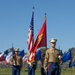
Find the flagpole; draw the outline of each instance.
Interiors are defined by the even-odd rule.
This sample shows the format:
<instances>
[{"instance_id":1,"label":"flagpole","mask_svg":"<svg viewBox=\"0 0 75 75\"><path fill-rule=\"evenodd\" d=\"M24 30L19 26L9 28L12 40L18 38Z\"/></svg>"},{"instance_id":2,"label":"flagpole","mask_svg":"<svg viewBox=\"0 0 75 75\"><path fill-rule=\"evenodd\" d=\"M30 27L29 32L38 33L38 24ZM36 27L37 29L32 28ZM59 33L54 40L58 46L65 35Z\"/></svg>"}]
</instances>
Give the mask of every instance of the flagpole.
<instances>
[{"instance_id":1,"label":"flagpole","mask_svg":"<svg viewBox=\"0 0 75 75\"><path fill-rule=\"evenodd\" d=\"M32 8L34 12L35 7L32 7Z\"/></svg>"},{"instance_id":2,"label":"flagpole","mask_svg":"<svg viewBox=\"0 0 75 75\"><path fill-rule=\"evenodd\" d=\"M33 21L34 19L34 8L35 10L34 6L32 9L33 15ZM34 20L33 22L33 39L34 37Z\"/></svg>"},{"instance_id":3,"label":"flagpole","mask_svg":"<svg viewBox=\"0 0 75 75\"><path fill-rule=\"evenodd\" d=\"M46 27L46 51L47 49L47 26ZM47 14L45 12L45 21L47 21L46 16ZM47 70L46 75L48 75L48 71ZM47 25L47 23L45 24Z\"/></svg>"},{"instance_id":4,"label":"flagpole","mask_svg":"<svg viewBox=\"0 0 75 75\"><path fill-rule=\"evenodd\" d=\"M33 19L33 47L34 45L34 9L36 8L32 7Z\"/></svg>"},{"instance_id":5,"label":"flagpole","mask_svg":"<svg viewBox=\"0 0 75 75\"><path fill-rule=\"evenodd\" d=\"M47 39L47 25L46 27L46 41ZM47 22L46 16L47 14L45 12L45 19ZM46 42L46 50L47 48L47 40ZM46 24L47 24L47 23L46 22Z\"/></svg>"}]
</instances>

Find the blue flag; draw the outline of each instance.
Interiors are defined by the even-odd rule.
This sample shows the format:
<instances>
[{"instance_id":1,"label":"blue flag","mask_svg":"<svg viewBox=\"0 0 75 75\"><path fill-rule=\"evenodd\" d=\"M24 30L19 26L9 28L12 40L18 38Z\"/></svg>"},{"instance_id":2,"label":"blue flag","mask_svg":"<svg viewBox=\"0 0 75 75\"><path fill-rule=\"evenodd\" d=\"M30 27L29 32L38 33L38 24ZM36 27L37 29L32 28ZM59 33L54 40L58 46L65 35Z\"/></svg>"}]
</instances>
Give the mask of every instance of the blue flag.
<instances>
[{"instance_id":1,"label":"blue flag","mask_svg":"<svg viewBox=\"0 0 75 75\"><path fill-rule=\"evenodd\" d=\"M39 49L36 53L37 61L41 60L41 51Z\"/></svg>"},{"instance_id":2,"label":"blue flag","mask_svg":"<svg viewBox=\"0 0 75 75\"><path fill-rule=\"evenodd\" d=\"M66 61L71 60L72 60L72 50L70 50L67 52Z\"/></svg>"},{"instance_id":3,"label":"blue flag","mask_svg":"<svg viewBox=\"0 0 75 75\"><path fill-rule=\"evenodd\" d=\"M62 62L67 62L68 60L72 60L72 50L70 50L62 56Z\"/></svg>"},{"instance_id":4,"label":"blue flag","mask_svg":"<svg viewBox=\"0 0 75 75\"><path fill-rule=\"evenodd\" d=\"M67 53L65 53L62 57L62 62L66 62L66 59L65 59L67 55Z\"/></svg>"},{"instance_id":5,"label":"blue flag","mask_svg":"<svg viewBox=\"0 0 75 75\"><path fill-rule=\"evenodd\" d=\"M23 59L24 55L24 50L23 50L19 52L19 55L22 56Z\"/></svg>"}]
</instances>

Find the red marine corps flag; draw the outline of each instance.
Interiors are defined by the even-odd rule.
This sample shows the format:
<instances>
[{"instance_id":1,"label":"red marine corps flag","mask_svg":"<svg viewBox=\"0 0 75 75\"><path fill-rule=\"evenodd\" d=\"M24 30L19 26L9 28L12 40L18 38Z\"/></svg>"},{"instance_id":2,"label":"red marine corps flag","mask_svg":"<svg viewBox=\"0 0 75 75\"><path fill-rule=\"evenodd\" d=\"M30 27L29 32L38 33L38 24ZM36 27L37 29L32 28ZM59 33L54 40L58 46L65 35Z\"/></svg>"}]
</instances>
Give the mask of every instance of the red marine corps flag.
<instances>
[{"instance_id":1,"label":"red marine corps flag","mask_svg":"<svg viewBox=\"0 0 75 75\"><path fill-rule=\"evenodd\" d=\"M37 49L41 47L47 47L47 38L46 25L46 17L45 15L45 19L43 24L37 37L34 45L34 53L36 53Z\"/></svg>"}]
</instances>

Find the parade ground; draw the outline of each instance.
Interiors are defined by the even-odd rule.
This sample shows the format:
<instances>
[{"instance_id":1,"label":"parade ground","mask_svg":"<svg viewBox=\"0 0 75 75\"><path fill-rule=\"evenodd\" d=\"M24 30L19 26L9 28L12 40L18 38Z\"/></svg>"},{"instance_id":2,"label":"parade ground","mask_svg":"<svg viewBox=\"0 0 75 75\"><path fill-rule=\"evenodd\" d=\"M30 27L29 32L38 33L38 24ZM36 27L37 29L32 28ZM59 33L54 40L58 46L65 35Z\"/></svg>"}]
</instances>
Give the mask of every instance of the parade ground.
<instances>
[{"instance_id":1,"label":"parade ground","mask_svg":"<svg viewBox=\"0 0 75 75\"><path fill-rule=\"evenodd\" d=\"M75 75L75 68L66 68L68 69L65 68L61 70L61 75ZM0 75L11 75L11 68L0 68ZM29 75L27 74L28 72L26 68L23 68L21 72L21 75ZM41 73L40 68L37 68L35 74L36 75L41 75Z\"/></svg>"}]
</instances>

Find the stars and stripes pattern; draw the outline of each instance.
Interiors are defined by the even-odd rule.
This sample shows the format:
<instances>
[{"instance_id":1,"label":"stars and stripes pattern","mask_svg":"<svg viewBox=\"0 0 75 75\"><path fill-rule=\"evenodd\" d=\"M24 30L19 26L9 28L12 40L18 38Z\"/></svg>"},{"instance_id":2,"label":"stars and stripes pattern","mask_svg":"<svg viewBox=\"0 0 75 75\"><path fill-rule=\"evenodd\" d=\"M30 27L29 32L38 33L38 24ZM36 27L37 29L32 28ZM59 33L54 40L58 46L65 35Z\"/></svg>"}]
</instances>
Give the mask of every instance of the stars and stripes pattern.
<instances>
[{"instance_id":1,"label":"stars and stripes pattern","mask_svg":"<svg viewBox=\"0 0 75 75\"><path fill-rule=\"evenodd\" d=\"M28 47L29 52L32 52L32 49L34 45L34 12L32 12L32 16L30 26L28 30L28 37L27 41Z\"/></svg>"}]
</instances>

